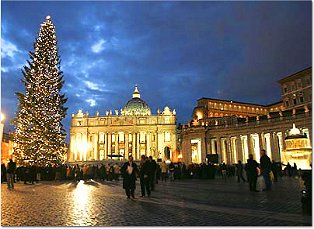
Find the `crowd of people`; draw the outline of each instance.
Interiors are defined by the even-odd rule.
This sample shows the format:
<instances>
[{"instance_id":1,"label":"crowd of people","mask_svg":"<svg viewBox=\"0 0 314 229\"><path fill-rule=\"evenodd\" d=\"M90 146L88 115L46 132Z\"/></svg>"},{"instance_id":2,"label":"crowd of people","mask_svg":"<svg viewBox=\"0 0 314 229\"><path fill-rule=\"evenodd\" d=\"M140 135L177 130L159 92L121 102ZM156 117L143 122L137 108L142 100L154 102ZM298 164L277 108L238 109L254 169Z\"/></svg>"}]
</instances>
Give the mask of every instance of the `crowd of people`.
<instances>
[{"instance_id":1,"label":"crowd of people","mask_svg":"<svg viewBox=\"0 0 314 229\"><path fill-rule=\"evenodd\" d=\"M7 166L1 164L1 181L8 183L8 188L13 189L15 182L22 182L30 184L43 180L51 181L56 180L69 180L76 181L92 179L96 181L119 181L122 175L124 180L123 185L124 188L139 178L141 187L141 196L150 196L152 191L154 191L156 182L172 182L179 179L213 179L220 177L226 180L231 177L236 177L238 182L248 182L250 191L256 191L257 179L259 175L263 176L265 183L265 191L271 190L271 183L277 181L278 177L284 174L288 176L294 176L298 175L298 171L296 165L292 166L288 163L283 171L281 167L283 164L269 161L271 159L266 155L265 150L261 150L260 165L253 159L253 155L250 154L246 164L242 164L241 160L236 164L214 164L209 162L198 164L194 163L187 165L181 162L176 163L163 161L157 162L151 157L142 156L140 162L135 163L132 156L127 163L118 162L94 165L90 164L75 165L65 164L57 166L46 166L42 167L34 165L22 166L16 167L16 163L11 160ZM128 189L127 196L132 197L134 193L132 189Z\"/></svg>"}]
</instances>

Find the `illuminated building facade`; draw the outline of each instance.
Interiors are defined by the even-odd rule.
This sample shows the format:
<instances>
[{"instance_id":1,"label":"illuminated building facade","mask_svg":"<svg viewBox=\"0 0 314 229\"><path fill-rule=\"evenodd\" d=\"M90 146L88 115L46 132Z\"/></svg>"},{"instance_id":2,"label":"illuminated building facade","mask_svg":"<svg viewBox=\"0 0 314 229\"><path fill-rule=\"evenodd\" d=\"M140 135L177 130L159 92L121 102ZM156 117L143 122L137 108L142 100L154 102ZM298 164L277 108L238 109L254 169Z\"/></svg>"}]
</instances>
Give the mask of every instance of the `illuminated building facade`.
<instances>
[{"instance_id":1,"label":"illuminated building facade","mask_svg":"<svg viewBox=\"0 0 314 229\"><path fill-rule=\"evenodd\" d=\"M303 99L297 96L297 101L288 106L285 102L280 102L267 106L230 101L204 98L200 99L192 114L192 120L187 125L183 125L180 130L179 145L178 147L182 153L182 161L186 163L201 163L211 154L217 154L219 163L224 162L230 164L235 164L239 160L246 162L250 153L252 153L255 159L259 162L261 149L265 149L268 156L273 160L286 162L287 154L291 155L292 149L290 148L291 144L286 138L293 124L300 130L303 140L306 144L303 157L300 153L303 150L298 150L299 158L305 157L311 149L312 124L311 109L311 80L311 68L309 68L278 81L282 85L283 101L286 101L292 93L292 102L295 95L303 95ZM290 163L296 163L304 168L309 168L310 160L307 164L299 162L296 156L290 158ZM297 88L286 89L286 85L292 85L293 81Z\"/></svg>"},{"instance_id":2,"label":"illuminated building facade","mask_svg":"<svg viewBox=\"0 0 314 229\"><path fill-rule=\"evenodd\" d=\"M136 85L132 97L126 104L124 108L119 111L115 109L115 112L107 111L105 116L100 116L98 111L94 117L79 110L77 114L72 114L70 133L70 147L68 155L68 162L81 161L94 161L115 159L118 160L127 159L131 153L135 160L139 160L141 155L153 156L153 158L170 159L176 150L176 114L175 110L171 111L167 105L161 113L158 109L156 116L152 114L151 110L144 100L140 99L140 93Z\"/></svg>"}]
</instances>

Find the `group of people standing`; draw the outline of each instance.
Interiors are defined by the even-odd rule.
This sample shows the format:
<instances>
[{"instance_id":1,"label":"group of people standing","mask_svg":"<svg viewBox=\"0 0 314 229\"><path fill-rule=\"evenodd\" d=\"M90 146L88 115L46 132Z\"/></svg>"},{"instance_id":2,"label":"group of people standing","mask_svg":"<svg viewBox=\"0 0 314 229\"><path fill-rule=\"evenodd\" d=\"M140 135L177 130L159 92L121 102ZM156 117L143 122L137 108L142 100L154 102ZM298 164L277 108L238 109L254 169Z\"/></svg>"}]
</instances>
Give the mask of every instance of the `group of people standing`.
<instances>
[{"instance_id":1,"label":"group of people standing","mask_svg":"<svg viewBox=\"0 0 314 229\"><path fill-rule=\"evenodd\" d=\"M247 161L247 165L246 163L245 168L247 175L248 182L249 184L249 188L251 192L258 192L257 187L256 189L257 183L257 179L260 174L263 178L265 183L265 189L262 190L265 191L270 191L272 186L271 176L272 168L272 163L270 159L266 154L266 151L262 148L261 153L260 164L258 164L256 160L253 159L253 155L249 153L249 158ZM239 161L238 166L238 182L240 182L240 177L244 182L245 180L242 174L241 168L242 166L241 161Z\"/></svg>"},{"instance_id":2,"label":"group of people standing","mask_svg":"<svg viewBox=\"0 0 314 229\"><path fill-rule=\"evenodd\" d=\"M156 179L157 165L156 161L150 156L150 157L143 155L141 157L141 161L139 167L137 165L133 160L133 156L130 155L128 162L124 163L120 170L123 178L123 188L125 189L126 195L128 199L135 198L134 193L136 186L136 180L138 176L140 179L141 193L141 197L146 197L146 193L149 198L151 195L151 191L155 191L155 184L157 181Z\"/></svg>"}]
</instances>

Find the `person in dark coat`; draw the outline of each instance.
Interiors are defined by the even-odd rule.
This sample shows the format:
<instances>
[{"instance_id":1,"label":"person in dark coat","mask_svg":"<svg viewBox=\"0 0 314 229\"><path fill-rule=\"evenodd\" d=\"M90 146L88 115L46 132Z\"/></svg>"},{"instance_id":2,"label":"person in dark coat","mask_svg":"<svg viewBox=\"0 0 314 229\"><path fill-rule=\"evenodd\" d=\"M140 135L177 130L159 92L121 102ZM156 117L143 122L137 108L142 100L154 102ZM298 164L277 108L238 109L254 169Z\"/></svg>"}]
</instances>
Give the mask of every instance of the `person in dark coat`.
<instances>
[{"instance_id":1,"label":"person in dark coat","mask_svg":"<svg viewBox=\"0 0 314 229\"><path fill-rule=\"evenodd\" d=\"M245 178L243 176L243 166L241 160L238 160L237 169L237 182L240 183L240 179L244 182L246 182Z\"/></svg>"},{"instance_id":2,"label":"person in dark coat","mask_svg":"<svg viewBox=\"0 0 314 229\"><path fill-rule=\"evenodd\" d=\"M141 197L144 197L146 193L147 192L148 197L150 197L151 193L151 189L150 178L151 174L150 167L150 161L147 160L145 156L146 155L142 155L141 157L140 170L139 172L141 189ZM146 192L144 191L146 190Z\"/></svg>"},{"instance_id":3,"label":"person in dark coat","mask_svg":"<svg viewBox=\"0 0 314 229\"><path fill-rule=\"evenodd\" d=\"M156 176L157 168L157 164L155 160L153 160L152 156L149 156L149 161L148 159L149 165L149 180L150 190L154 191L155 189Z\"/></svg>"},{"instance_id":4,"label":"person in dark coat","mask_svg":"<svg viewBox=\"0 0 314 229\"><path fill-rule=\"evenodd\" d=\"M6 167L4 163L2 163L1 166L1 182L6 182L7 180L7 178Z\"/></svg>"},{"instance_id":5,"label":"person in dark coat","mask_svg":"<svg viewBox=\"0 0 314 229\"><path fill-rule=\"evenodd\" d=\"M15 173L16 167L16 165L12 160L11 158L7 166L7 172L6 170L7 176L7 183L8 189L14 189L14 186L13 177Z\"/></svg>"},{"instance_id":6,"label":"person in dark coat","mask_svg":"<svg viewBox=\"0 0 314 229\"><path fill-rule=\"evenodd\" d=\"M139 171L137 166L136 163L133 162L133 156L130 155L129 158L128 162L124 163L124 164L121 169L121 173L123 177L123 188L124 188L128 199L130 199L130 196L132 196L132 198L135 198L134 194L135 188L136 190L136 185L135 180L136 182L136 177Z\"/></svg>"},{"instance_id":7,"label":"person in dark coat","mask_svg":"<svg viewBox=\"0 0 314 229\"><path fill-rule=\"evenodd\" d=\"M247 174L248 181L249 183L249 187L251 192L258 192L258 190L256 188L258 173L258 163L253 159L253 155L251 154L249 154L249 159L247 161L246 167L245 167Z\"/></svg>"},{"instance_id":8,"label":"person in dark coat","mask_svg":"<svg viewBox=\"0 0 314 229\"><path fill-rule=\"evenodd\" d=\"M271 189L271 185L272 185L270 177L271 166L271 162L270 158L266 155L266 152L263 148L261 151L260 165L261 169L261 173L264 178L266 189L262 190L265 191L270 191Z\"/></svg>"}]
</instances>

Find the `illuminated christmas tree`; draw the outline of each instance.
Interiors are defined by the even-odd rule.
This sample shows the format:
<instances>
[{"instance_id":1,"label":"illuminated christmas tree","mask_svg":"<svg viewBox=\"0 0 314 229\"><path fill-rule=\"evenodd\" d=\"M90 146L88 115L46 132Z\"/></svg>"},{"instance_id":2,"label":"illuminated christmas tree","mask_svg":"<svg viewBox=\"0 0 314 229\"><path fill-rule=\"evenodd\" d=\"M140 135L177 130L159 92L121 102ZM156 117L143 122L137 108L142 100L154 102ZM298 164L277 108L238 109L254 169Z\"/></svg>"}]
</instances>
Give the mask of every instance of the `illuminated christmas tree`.
<instances>
[{"instance_id":1,"label":"illuminated christmas tree","mask_svg":"<svg viewBox=\"0 0 314 229\"><path fill-rule=\"evenodd\" d=\"M14 151L14 155L19 164L32 163L39 165L53 165L60 164L63 160L66 151L65 144L66 131L63 127L62 120L66 115L67 108L63 107L66 101L65 95L60 93L64 82L63 77L63 73L60 69L60 58L58 53L55 27L51 21L50 16L46 16L46 21L42 23L38 36L34 44L34 52L29 52L30 60L22 71L23 75L22 81L25 86L25 93L16 93L19 101L18 108L14 122L16 129L14 137L15 144Z\"/></svg>"}]
</instances>

